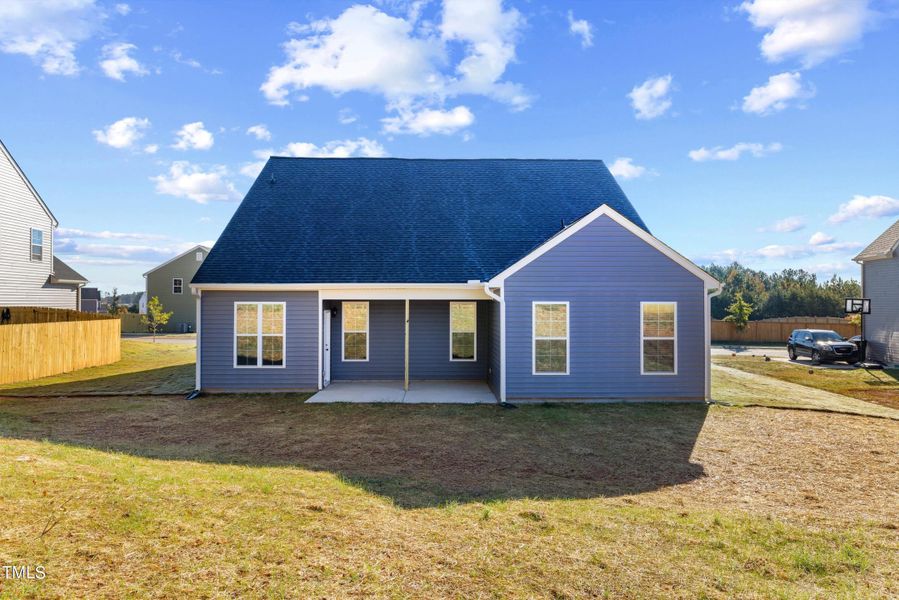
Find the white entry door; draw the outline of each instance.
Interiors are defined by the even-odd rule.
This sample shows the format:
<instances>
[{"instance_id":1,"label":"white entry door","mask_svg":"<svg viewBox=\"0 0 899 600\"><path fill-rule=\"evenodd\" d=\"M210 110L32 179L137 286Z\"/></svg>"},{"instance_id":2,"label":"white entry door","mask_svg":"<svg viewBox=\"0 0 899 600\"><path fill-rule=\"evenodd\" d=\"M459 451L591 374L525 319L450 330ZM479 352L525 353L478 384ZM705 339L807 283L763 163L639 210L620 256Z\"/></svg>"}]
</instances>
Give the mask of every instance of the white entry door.
<instances>
[{"instance_id":1,"label":"white entry door","mask_svg":"<svg viewBox=\"0 0 899 600\"><path fill-rule=\"evenodd\" d=\"M322 314L322 384L324 388L330 384L331 371L331 310L324 310Z\"/></svg>"}]
</instances>

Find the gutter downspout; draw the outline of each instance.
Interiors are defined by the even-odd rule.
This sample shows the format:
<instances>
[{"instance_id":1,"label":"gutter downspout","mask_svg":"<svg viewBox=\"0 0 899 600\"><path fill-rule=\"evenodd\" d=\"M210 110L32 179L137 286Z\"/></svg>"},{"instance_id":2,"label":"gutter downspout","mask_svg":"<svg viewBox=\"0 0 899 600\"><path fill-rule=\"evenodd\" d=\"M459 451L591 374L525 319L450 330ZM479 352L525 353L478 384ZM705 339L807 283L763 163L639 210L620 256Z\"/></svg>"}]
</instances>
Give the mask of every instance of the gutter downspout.
<instances>
[{"instance_id":1,"label":"gutter downspout","mask_svg":"<svg viewBox=\"0 0 899 600\"><path fill-rule=\"evenodd\" d=\"M722 284L717 288L710 288L706 289L705 314L706 360L705 361L705 390L706 402L712 402L711 393L711 299L721 294L725 286Z\"/></svg>"},{"instance_id":2,"label":"gutter downspout","mask_svg":"<svg viewBox=\"0 0 899 600\"><path fill-rule=\"evenodd\" d=\"M500 405L506 405L506 371L505 366L506 362L505 357L506 348L505 341L505 307L504 298L491 291L488 282L483 282L483 292L495 301L499 303L500 307Z\"/></svg>"}]
</instances>

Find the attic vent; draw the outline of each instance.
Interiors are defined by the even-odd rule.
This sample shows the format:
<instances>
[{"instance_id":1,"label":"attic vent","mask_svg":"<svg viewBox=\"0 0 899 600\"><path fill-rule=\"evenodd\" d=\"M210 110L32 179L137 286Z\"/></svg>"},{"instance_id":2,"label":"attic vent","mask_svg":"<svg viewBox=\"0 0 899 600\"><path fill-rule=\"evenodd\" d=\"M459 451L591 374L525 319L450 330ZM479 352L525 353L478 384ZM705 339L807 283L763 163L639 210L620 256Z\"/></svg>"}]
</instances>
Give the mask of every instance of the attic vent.
<instances>
[{"instance_id":1,"label":"attic vent","mask_svg":"<svg viewBox=\"0 0 899 600\"><path fill-rule=\"evenodd\" d=\"M274 184L276 181L274 174L273 172L270 177L270 184Z\"/></svg>"}]
</instances>

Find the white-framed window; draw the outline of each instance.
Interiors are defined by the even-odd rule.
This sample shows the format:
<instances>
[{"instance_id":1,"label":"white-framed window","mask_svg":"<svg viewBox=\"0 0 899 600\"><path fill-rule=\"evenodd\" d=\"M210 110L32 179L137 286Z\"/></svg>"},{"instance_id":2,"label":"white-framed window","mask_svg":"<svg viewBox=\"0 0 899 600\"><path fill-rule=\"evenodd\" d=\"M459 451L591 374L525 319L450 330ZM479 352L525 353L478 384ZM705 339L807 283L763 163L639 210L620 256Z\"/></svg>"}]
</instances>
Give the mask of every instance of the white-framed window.
<instances>
[{"instance_id":1,"label":"white-framed window","mask_svg":"<svg viewBox=\"0 0 899 600\"><path fill-rule=\"evenodd\" d=\"M364 362L369 360L369 302L342 302L342 360L348 362L353 361Z\"/></svg>"},{"instance_id":2,"label":"white-framed window","mask_svg":"<svg viewBox=\"0 0 899 600\"><path fill-rule=\"evenodd\" d=\"M43 230L32 228L30 238L30 256L32 261L42 261L43 257Z\"/></svg>"},{"instance_id":3,"label":"white-framed window","mask_svg":"<svg viewBox=\"0 0 899 600\"><path fill-rule=\"evenodd\" d=\"M196 262L202 262L203 258L204 258L203 253L202 251L198 251L197 253L196 251Z\"/></svg>"},{"instance_id":4,"label":"white-framed window","mask_svg":"<svg viewBox=\"0 0 899 600\"><path fill-rule=\"evenodd\" d=\"M172 293L179 295L183 293L183 278L173 278L172 289Z\"/></svg>"},{"instance_id":5,"label":"white-framed window","mask_svg":"<svg viewBox=\"0 0 899 600\"><path fill-rule=\"evenodd\" d=\"M677 302L641 302L641 375L677 375Z\"/></svg>"},{"instance_id":6,"label":"white-framed window","mask_svg":"<svg viewBox=\"0 0 899 600\"><path fill-rule=\"evenodd\" d=\"M570 363L569 348L569 302L532 302L532 338L533 342L532 353L533 358L532 371L533 375L568 375Z\"/></svg>"},{"instance_id":7,"label":"white-framed window","mask_svg":"<svg viewBox=\"0 0 899 600\"><path fill-rule=\"evenodd\" d=\"M450 361L459 361L468 362L477 360L477 302L450 302L449 308L450 318Z\"/></svg>"},{"instance_id":8,"label":"white-framed window","mask_svg":"<svg viewBox=\"0 0 899 600\"><path fill-rule=\"evenodd\" d=\"M285 366L286 303L282 302L235 302L234 325L235 338L234 345L234 367L239 368L280 368Z\"/></svg>"}]
</instances>

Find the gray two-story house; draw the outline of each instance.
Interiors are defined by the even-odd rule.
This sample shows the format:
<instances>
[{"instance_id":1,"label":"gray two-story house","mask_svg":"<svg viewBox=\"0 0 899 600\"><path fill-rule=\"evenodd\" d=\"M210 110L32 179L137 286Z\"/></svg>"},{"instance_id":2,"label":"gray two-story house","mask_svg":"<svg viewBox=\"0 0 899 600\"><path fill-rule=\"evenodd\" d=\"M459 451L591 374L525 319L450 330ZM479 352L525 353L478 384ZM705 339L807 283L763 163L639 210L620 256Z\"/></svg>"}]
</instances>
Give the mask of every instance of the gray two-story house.
<instances>
[{"instance_id":1,"label":"gray two-story house","mask_svg":"<svg viewBox=\"0 0 899 600\"><path fill-rule=\"evenodd\" d=\"M199 317L197 388L210 391L319 390L339 381L359 385L401 385L408 391L421 382L474 382L500 401L559 400L591 401L654 400L700 401L710 397L710 296L721 288L717 280L652 235L601 160L470 160L318 159L273 157L269 160L192 281Z\"/></svg>"},{"instance_id":2,"label":"gray two-story house","mask_svg":"<svg viewBox=\"0 0 899 600\"><path fill-rule=\"evenodd\" d=\"M205 246L198 245L166 261L144 273L145 283L145 299L148 303L152 297L157 297L162 304L164 311L173 313L167 324L160 331L180 333L194 332L196 327L196 305L190 291L189 284L211 249Z\"/></svg>"},{"instance_id":3,"label":"gray two-story house","mask_svg":"<svg viewBox=\"0 0 899 600\"><path fill-rule=\"evenodd\" d=\"M4 144L0 140L0 307L27 306L62 308L80 310L80 290L88 281L54 254L54 231L58 225L58 221L26 176Z\"/></svg>"},{"instance_id":4,"label":"gray two-story house","mask_svg":"<svg viewBox=\"0 0 899 600\"><path fill-rule=\"evenodd\" d=\"M868 343L867 358L888 365L899 366L899 219L853 259L861 265L862 273L862 295L871 300L871 314L862 315L864 336Z\"/></svg>"}]
</instances>

